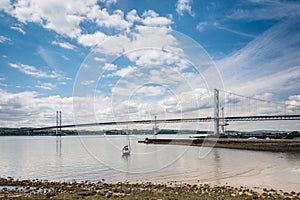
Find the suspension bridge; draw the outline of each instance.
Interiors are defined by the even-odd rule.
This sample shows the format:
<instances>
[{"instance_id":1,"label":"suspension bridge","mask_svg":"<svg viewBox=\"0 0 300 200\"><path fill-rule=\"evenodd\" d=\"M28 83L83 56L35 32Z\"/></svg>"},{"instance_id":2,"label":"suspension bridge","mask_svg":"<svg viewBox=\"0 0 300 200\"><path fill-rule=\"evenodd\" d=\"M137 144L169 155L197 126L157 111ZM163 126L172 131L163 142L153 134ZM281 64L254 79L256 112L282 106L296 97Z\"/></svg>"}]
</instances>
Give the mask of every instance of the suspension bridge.
<instances>
[{"instance_id":1,"label":"suspension bridge","mask_svg":"<svg viewBox=\"0 0 300 200\"><path fill-rule=\"evenodd\" d=\"M158 130L157 129L156 125L162 123L180 123L203 122L214 122L214 133L217 135L224 132L224 127L229 125L229 122L238 121L265 121L288 120L300 120L300 110L297 106L290 104L279 102L275 102L264 99L261 99L257 97L250 97L237 94L223 90L215 89L214 92L214 104L213 102L214 113L213 117L205 117L183 118L161 119L153 118L155 119L140 120L112 121L92 123L62 125L62 118L61 111L56 111L56 125L43 127L33 128L29 130L31 132L50 129L56 129L56 134L60 133L62 128L84 127L97 126L127 125L132 124L154 124L154 131Z\"/></svg>"}]
</instances>

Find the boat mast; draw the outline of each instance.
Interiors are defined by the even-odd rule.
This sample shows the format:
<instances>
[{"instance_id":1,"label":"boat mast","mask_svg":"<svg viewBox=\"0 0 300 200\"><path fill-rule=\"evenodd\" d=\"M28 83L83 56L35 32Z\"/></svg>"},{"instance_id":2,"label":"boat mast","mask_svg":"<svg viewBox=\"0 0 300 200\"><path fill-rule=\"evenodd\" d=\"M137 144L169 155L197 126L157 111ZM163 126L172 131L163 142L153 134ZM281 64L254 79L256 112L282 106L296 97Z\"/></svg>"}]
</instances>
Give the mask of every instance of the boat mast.
<instances>
[{"instance_id":1,"label":"boat mast","mask_svg":"<svg viewBox=\"0 0 300 200\"><path fill-rule=\"evenodd\" d=\"M130 149L130 142L129 133L128 124L127 126L127 130L126 133L127 131L127 135L128 145Z\"/></svg>"}]
</instances>

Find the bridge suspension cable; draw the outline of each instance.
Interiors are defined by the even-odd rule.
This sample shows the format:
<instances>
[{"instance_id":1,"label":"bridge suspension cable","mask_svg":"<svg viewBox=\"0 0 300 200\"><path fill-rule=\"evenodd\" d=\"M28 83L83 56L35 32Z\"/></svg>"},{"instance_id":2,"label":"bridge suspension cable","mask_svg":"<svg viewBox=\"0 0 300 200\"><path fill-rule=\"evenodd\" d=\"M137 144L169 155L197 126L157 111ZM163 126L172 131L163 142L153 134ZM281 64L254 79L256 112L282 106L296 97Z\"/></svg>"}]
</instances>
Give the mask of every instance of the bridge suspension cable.
<instances>
[{"instance_id":1,"label":"bridge suspension cable","mask_svg":"<svg viewBox=\"0 0 300 200\"><path fill-rule=\"evenodd\" d=\"M220 104L221 108L224 107L225 116L238 116L261 115L272 115L276 114L281 115L291 114L295 114L299 112L299 108L289 109L288 108L288 104L285 102L277 102L264 99L262 99L255 97L251 97L223 90L219 90L220 92Z\"/></svg>"}]
</instances>

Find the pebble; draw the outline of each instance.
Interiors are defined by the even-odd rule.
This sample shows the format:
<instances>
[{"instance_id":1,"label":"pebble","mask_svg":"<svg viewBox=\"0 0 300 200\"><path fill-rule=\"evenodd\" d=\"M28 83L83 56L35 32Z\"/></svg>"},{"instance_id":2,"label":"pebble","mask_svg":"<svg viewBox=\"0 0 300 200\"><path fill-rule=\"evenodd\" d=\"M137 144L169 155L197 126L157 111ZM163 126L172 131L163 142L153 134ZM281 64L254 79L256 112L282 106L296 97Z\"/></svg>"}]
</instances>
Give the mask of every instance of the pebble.
<instances>
[{"instance_id":1,"label":"pebble","mask_svg":"<svg viewBox=\"0 0 300 200\"><path fill-rule=\"evenodd\" d=\"M108 198L112 197L112 194L114 194L110 191L106 193L105 197Z\"/></svg>"},{"instance_id":2,"label":"pebble","mask_svg":"<svg viewBox=\"0 0 300 200\"><path fill-rule=\"evenodd\" d=\"M246 192L246 195L249 196L253 196L253 194L249 192Z\"/></svg>"}]
</instances>

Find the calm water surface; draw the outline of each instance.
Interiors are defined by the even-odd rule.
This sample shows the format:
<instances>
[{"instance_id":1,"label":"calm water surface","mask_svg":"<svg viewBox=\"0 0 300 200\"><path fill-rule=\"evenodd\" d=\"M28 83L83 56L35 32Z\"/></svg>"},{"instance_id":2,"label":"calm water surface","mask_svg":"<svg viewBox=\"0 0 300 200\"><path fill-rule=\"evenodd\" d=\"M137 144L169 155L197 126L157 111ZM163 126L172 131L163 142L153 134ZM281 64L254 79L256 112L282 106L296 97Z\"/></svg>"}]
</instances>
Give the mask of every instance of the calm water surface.
<instances>
[{"instance_id":1,"label":"calm water surface","mask_svg":"<svg viewBox=\"0 0 300 200\"><path fill-rule=\"evenodd\" d=\"M55 137L46 136L20 137L0 137L0 177L6 177L11 176L15 178L28 179L38 178L43 180L68 181L74 180L79 181L86 180L97 181L104 178L107 182L129 181L134 182L138 181L165 182L171 181L193 183L227 184L237 186L257 187L261 188L265 187L300 192L300 154L286 153L279 153L239 150L225 149L214 149L186 146L141 144L136 141L143 140L146 136L138 135L140 136L130 136L130 141L132 149L132 155L125 157L122 156L121 151L122 147L128 142L126 136L79 136ZM189 137L185 135L169 136L163 136L159 135L158 137Z\"/></svg>"}]
</instances>

